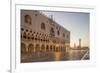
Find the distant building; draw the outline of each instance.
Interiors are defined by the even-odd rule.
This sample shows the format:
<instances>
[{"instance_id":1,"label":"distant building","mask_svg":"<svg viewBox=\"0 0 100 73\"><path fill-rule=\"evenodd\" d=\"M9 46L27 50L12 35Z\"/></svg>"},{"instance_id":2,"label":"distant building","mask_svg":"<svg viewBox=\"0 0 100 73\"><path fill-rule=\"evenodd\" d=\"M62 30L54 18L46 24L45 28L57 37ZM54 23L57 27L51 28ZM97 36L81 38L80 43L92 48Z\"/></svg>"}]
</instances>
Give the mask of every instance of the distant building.
<instances>
[{"instance_id":1,"label":"distant building","mask_svg":"<svg viewBox=\"0 0 100 73\"><path fill-rule=\"evenodd\" d=\"M78 44L77 49L81 49L82 48L81 44L81 40L80 38Z\"/></svg>"},{"instance_id":2,"label":"distant building","mask_svg":"<svg viewBox=\"0 0 100 73\"><path fill-rule=\"evenodd\" d=\"M68 49L70 45L70 31L69 31L60 25L55 21L51 18L48 17L42 13L38 12L40 11L32 10L21 10L21 53L28 52L37 52L41 51L46 52L65 52L67 47Z\"/></svg>"},{"instance_id":3,"label":"distant building","mask_svg":"<svg viewBox=\"0 0 100 73\"><path fill-rule=\"evenodd\" d=\"M79 46L81 49L81 39L79 39Z\"/></svg>"}]
</instances>

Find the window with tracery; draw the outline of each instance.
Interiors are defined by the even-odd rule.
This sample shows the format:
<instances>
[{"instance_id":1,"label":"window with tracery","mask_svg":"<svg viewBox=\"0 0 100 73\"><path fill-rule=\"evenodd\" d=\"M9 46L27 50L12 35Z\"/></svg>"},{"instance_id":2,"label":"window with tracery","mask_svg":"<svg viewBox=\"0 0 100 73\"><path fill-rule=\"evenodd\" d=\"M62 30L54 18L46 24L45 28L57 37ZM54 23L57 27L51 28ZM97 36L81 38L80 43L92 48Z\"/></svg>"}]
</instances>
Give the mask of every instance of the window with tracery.
<instances>
[{"instance_id":1,"label":"window with tracery","mask_svg":"<svg viewBox=\"0 0 100 73\"><path fill-rule=\"evenodd\" d=\"M41 23L41 29L45 30L45 23Z\"/></svg>"},{"instance_id":2,"label":"window with tracery","mask_svg":"<svg viewBox=\"0 0 100 73\"><path fill-rule=\"evenodd\" d=\"M25 15L24 18L25 23L30 24L32 23L32 19L30 15Z\"/></svg>"}]
</instances>

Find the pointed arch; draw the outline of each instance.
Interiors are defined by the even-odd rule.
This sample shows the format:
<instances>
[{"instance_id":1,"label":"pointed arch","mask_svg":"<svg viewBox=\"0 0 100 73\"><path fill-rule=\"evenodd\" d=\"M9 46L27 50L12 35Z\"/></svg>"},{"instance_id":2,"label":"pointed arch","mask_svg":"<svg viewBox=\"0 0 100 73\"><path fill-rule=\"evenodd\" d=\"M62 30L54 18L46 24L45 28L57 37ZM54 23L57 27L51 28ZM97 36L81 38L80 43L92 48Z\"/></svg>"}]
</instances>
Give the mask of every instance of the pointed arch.
<instances>
[{"instance_id":1,"label":"pointed arch","mask_svg":"<svg viewBox=\"0 0 100 73\"><path fill-rule=\"evenodd\" d=\"M21 53L25 53L26 51L26 44L25 43L21 43Z\"/></svg>"},{"instance_id":2,"label":"pointed arch","mask_svg":"<svg viewBox=\"0 0 100 73\"><path fill-rule=\"evenodd\" d=\"M33 44L29 44L28 47L28 52L34 52L34 45Z\"/></svg>"}]
</instances>

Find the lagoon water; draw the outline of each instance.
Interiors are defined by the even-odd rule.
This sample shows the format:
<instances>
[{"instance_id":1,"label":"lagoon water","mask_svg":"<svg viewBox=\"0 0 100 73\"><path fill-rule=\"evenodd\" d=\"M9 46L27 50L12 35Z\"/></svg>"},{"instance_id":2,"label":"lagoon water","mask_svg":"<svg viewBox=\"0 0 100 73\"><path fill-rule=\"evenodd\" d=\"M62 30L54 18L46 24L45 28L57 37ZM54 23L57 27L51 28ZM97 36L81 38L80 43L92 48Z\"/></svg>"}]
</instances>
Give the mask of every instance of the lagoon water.
<instances>
[{"instance_id":1,"label":"lagoon water","mask_svg":"<svg viewBox=\"0 0 100 73\"><path fill-rule=\"evenodd\" d=\"M39 52L31 53L27 53L21 54L21 62L27 63L26 62L28 63L29 62L40 62L53 61L66 61L77 60L81 60L84 55L85 55L88 50L73 50L71 49L66 52ZM88 54L86 59L89 59L89 54ZM84 59L83 58L83 60L84 60Z\"/></svg>"},{"instance_id":2,"label":"lagoon water","mask_svg":"<svg viewBox=\"0 0 100 73\"><path fill-rule=\"evenodd\" d=\"M81 60L83 56L84 56L87 51L88 50L70 50L65 53L62 53L58 52L54 53L55 58L54 56L55 60L59 61L57 60L62 60L63 57L65 61L66 60ZM88 54L88 56L89 56L89 55Z\"/></svg>"}]
</instances>

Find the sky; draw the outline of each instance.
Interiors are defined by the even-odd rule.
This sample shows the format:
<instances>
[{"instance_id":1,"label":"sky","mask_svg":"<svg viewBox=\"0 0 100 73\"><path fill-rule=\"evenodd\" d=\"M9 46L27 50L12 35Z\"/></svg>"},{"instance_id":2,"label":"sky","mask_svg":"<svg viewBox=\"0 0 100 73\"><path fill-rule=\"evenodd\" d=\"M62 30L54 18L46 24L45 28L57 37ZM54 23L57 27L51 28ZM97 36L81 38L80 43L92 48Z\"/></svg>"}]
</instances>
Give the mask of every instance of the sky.
<instances>
[{"instance_id":1,"label":"sky","mask_svg":"<svg viewBox=\"0 0 100 73\"><path fill-rule=\"evenodd\" d=\"M70 31L70 46L73 47L75 42L76 46L78 46L79 39L81 38L81 45L84 46L88 46L89 48L89 19L90 21L89 17L89 13L75 12L62 12L58 11L60 12L50 11L42 11L42 14L43 12L46 16L50 17L52 15L54 20L59 24L65 28Z\"/></svg>"}]
</instances>

